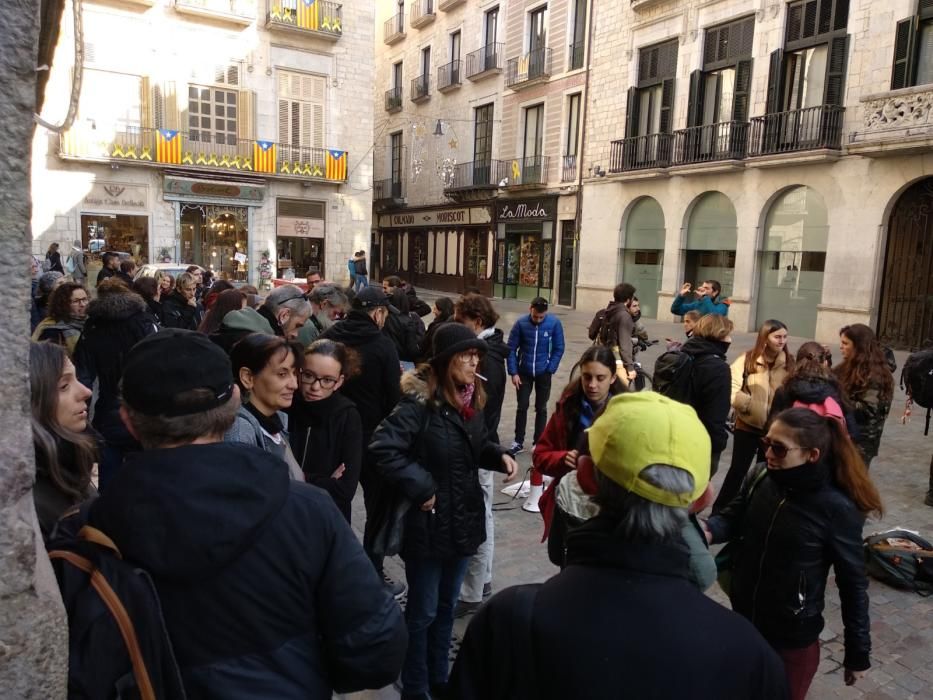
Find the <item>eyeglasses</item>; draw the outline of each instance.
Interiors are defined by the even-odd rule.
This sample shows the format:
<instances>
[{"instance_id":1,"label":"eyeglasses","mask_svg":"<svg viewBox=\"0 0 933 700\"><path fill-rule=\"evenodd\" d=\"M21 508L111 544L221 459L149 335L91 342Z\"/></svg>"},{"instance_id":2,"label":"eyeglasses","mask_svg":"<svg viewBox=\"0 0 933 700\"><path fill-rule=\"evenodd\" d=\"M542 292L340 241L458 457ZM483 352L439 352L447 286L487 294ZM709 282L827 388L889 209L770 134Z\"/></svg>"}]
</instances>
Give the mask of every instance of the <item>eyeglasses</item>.
<instances>
[{"instance_id":1,"label":"eyeglasses","mask_svg":"<svg viewBox=\"0 0 933 700\"><path fill-rule=\"evenodd\" d=\"M300 371L300 380L302 384L310 386L317 384L324 389L332 389L339 380L339 377L321 377L312 372L307 370Z\"/></svg>"},{"instance_id":2,"label":"eyeglasses","mask_svg":"<svg viewBox=\"0 0 933 700\"><path fill-rule=\"evenodd\" d=\"M772 441L771 439L765 437L760 440L762 448L767 452L769 449L778 459L782 459L786 457L788 452L794 450L808 450L808 447L794 446L786 446L780 443Z\"/></svg>"},{"instance_id":3,"label":"eyeglasses","mask_svg":"<svg viewBox=\"0 0 933 700\"><path fill-rule=\"evenodd\" d=\"M475 350L460 354L459 357L460 362L464 364L478 363L482 360L480 353Z\"/></svg>"},{"instance_id":4,"label":"eyeglasses","mask_svg":"<svg viewBox=\"0 0 933 700\"><path fill-rule=\"evenodd\" d=\"M85 305L89 303L89 298L87 297L81 297L83 298L71 299L70 304Z\"/></svg>"}]
</instances>

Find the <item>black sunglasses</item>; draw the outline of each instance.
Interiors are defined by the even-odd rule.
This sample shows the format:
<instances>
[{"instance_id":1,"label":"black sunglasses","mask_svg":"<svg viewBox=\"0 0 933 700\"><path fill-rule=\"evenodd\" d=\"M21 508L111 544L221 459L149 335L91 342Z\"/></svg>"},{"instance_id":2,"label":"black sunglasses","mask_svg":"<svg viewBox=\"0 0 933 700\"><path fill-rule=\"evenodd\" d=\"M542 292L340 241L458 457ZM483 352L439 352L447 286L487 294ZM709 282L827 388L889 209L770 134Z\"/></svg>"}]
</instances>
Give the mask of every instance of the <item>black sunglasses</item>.
<instances>
[{"instance_id":1,"label":"black sunglasses","mask_svg":"<svg viewBox=\"0 0 933 700\"><path fill-rule=\"evenodd\" d=\"M796 447L789 447L777 442L772 441L770 438L762 437L760 441L763 450L766 452L770 449L773 454L779 459L782 459L786 457L788 452L794 450L808 450L811 448L798 446Z\"/></svg>"}]
</instances>

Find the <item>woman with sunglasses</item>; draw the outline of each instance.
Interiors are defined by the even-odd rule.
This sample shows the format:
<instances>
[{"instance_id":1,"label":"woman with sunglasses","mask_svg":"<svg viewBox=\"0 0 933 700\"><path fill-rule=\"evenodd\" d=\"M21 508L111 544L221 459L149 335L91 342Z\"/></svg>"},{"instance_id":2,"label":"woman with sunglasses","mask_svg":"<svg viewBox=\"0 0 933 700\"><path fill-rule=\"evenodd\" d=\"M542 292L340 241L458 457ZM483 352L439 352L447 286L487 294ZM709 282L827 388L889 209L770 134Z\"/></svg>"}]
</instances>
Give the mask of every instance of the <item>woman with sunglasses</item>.
<instances>
[{"instance_id":1,"label":"woman with sunglasses","mask_svg":"<svg viewBox=\"0 0 933 700\"><path fill-rule=\"evenodd\" d=\"M359 360L355 352L341 343L330 340L316 340L305 350L303 365L299 373L299 392L288 410L291 448L307 482L323 489L329 493L347 521L351 522L351 504L357 489L362 462L362 429L360 415L354 403L338 392L347 378L354 376L359 372Z\"/></svg>"},{"instance_id":2,"label":"woman with sunglasses","mask_svg":"<svg viewBox=\"0 0 933 700\"><path fill-rule=\"evenodd\" d=\"M863 323L842 327L840 334L840 347L842 361L833 371L854 410L855 429L853 439L867 467L877 455L884 426L892 402L894 385L892 373L884 356L884 352L873 331Z\"/></svg>"},{"instance_id":3,"label":"woman with sunglasses","mask_svg":"<svg viewBox=\"0 0 933 700\"><path fill-rule=\"evenodd\" d=\"M868 585L862 549L862 531L867 514L882 515L881 499L841 419L805 408L791 408L777 415L762 442L767 460L749 473L737 498L707 521L707 536L711 543L730 542L737 547L733 559L730 598L733 609L751 621L783 659L793 700L804 699L820 660L819 635L822 630L825 589L831 565L834 570L841 601L844 630L844 675L847 686L856 682L869 667L870 639Z\"/></svg>"},{"instance_id":4,"label":"woman with sunglasses","mask_svg":"<svg viewBox=\"0 0 933 700\"><path fill-rule=\"evenodd\" d=\"M485 539L485 517L484 500L477 473L479 468L515 475L518 466L507 450L489 439L483 416L486 394L477 370L487 344L464 325L449 322L436 330L431 361L402 376L402 400L376 430L369 446L370 456L383 479L411 505L405 513L401 547L409 590L406 610L409 644L401 676L403 699L443 697L448 677L449 652L454 610L470 557Z\"/></svg>"}]
</instances>

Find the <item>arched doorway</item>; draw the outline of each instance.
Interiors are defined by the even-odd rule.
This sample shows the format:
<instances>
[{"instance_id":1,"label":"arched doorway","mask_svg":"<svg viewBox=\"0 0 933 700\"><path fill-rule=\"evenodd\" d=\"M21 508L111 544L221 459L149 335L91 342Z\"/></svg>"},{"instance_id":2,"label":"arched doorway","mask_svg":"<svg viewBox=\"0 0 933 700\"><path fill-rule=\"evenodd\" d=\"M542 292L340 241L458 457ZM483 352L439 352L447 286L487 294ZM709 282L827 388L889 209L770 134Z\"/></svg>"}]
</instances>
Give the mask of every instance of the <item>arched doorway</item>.
<instances>
[{"instance_id":1,"label":"arched doorway","mask_svg":"<svg viewBox=\"0 0 933 700\"><path fill-rule=\"evenodd\" d=\"M927 178L912 185L900 196L890 215L881 294L878 333L883 343L898 349L914 349L922 347L933 341L933 178Z\"/></svg>"},{"instance_id":2,"label":"arched doorway","mask_svg":"<svg viewBox=\"0 0 933 700\"><path fill-rule=\"evenodd\" d=\"M828 234L827 211L822 197L813 189L803 186L797 186L783 192L774 200L766 216L760 255L760 273L757 312L757 323L773 318L784 321L794 336L813 337L816 329L817 308L821 300Z\"/></svg>"},{"instance_id":3,"label":"arched doorway","mask_svg":"<svg viewBox=\"0 0 933 700\"><path fill-rule=\"evenodd\" d=\"M690 281L696 289L704 280L714 279L721 283L721 298L725 299L731 295L733 290L737 232L736 213L732 202L721 192L707 192L700 196L691 211L687 228L684 274L684 281Z\"/></svg>"},{"instance_id":4,"label":"arched doorway","mask_svg":"<svg viewBox=\"0 0 933 700\"><path fill-rule=\"evenodd\" d=\"M625 227L625 242L620 252L622 259L623 280L634 285L640 302L642 313L646 318L657 318L658 293L660 289L665 235L664 214L656 199L644 197L635 202L628 215Z\"/></svg>"}]
</instances>

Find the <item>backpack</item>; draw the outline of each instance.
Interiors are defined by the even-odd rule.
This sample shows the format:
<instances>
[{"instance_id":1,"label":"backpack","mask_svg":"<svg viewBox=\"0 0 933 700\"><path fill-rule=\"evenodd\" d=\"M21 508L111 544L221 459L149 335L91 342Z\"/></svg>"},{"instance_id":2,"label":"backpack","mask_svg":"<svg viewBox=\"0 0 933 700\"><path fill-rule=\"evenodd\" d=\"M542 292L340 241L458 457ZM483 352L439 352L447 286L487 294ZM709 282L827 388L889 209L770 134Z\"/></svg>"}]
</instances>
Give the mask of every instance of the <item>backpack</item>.
<instances>
[{"instance_id":1,"label":"backpack","mask_svg":"<svg viewBox=\"0 0 933 700\"><path fill-rule=\"evenodd\" d=\"M185 690L162 614L157 592L149 573L123 560L115 544L100 530L84 524L75 536L60 536L49 543L49 555L58 583L68 618L69 645L68 698L79 699L91 698L131 700L185 699ZM69 519L81 518L88 509L84 507Z\"/></svg>"},{"instance_id":2,"label":"backpack","mask_svg":"<svg viewBox=\"0 0 933 700\"><path fill-rule=\"evenodd\" d=\"M870 535L864 540L867 573L880 581L897 588L912 590L923 596L933 595L933 545L914 531L900 529L894 529Z\"/></svg>"},{"instance_id":3,"label":"backpack","mask_svg":"<svg viewBox=\"0 0 933 700\"><path fill-rule=\"evenodd\" d=\"M933 348L913 353L908 357L901 372L900 383L901 388L905 390L911 400L918 405L928 409L933 408Z\"/></svg>"},{"instance_id":4,"label":"backpack","mask_svg":"<svg viewBox=\"0 0 933 700\"><path fill-rule=\"evenodd\" d=\"M607 314L607 309L604 308L597 311L588 328L588 338L596 344L600 344L599 339L600 333Z\"/></svg>"},{"instance_id":5,"label":"backpack","mask_svg":"<svg viewBox=\"0 0 933 700\"><path fill-rule=\"evenodd\" d=\"M692 380L694 360L692 356L680 350L671 350L660 355L655 363L652 384L655 391L674 400L684 403L690 403L692 392Z\"/></svg>"},{"instance_id":6,"label":"backpack","mask_svg":"<svg viewBox=\"0 0 933 700\"><path fill-rule=\"evenodd\" d=\"M76 266L75 260L73 255L69 255L66 259L64 265L64 269L66 274L71 275L75 272Z\"/></svg>"}]
</instances>

